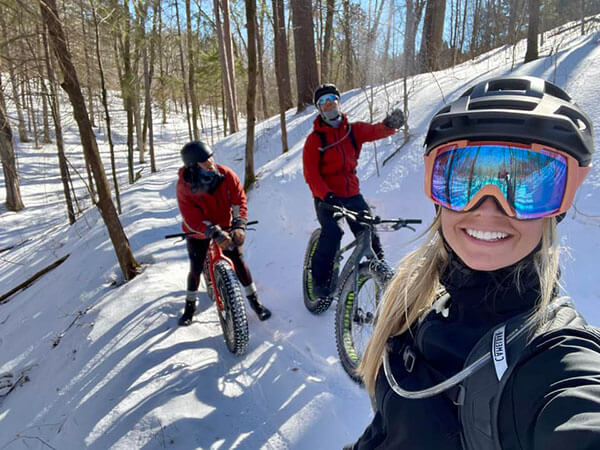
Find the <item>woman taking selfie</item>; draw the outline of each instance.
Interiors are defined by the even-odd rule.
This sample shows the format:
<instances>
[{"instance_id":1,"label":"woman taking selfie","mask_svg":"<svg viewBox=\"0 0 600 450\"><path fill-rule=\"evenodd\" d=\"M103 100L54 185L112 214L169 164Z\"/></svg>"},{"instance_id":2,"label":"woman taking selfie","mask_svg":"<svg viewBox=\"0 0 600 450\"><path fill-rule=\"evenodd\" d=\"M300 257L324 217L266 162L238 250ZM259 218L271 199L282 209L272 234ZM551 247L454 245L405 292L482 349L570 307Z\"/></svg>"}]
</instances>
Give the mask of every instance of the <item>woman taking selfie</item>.
<instances>
[{"instance_id":1,"label":"woman taking selfie","mask_svg":"<svg viewBox=\"0 0 600 450\"><path fill-rule=\"evenodd\" d=\"M563 90L537 77L512 77L485 81L472 87L456 101L437 112L430 123L425 142L425 191L438 210L426 243L403 259L385 294L373 334L359 370L376 409L373 420L356 443L346 448L361 449L509 450L600 449L600 333L585 323L568 299L559 295L559 251L556 227L572 203L575 193L591 167L593 148L592 123Z\"/></svg>"}]
</instances>

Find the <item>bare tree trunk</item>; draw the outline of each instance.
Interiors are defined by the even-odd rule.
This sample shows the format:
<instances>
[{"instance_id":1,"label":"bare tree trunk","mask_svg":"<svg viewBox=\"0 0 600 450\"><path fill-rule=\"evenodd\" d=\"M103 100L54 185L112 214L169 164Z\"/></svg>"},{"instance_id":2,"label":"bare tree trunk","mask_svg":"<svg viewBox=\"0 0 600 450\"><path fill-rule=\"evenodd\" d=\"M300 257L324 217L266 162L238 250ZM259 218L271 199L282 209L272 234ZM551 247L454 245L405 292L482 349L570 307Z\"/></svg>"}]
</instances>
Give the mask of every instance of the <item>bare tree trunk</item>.
<instances>
[{"instance_id":1,"label":"bare tree trunk","mask_svg":"<svg viewBox=\"0 0 600 450\"><path fill-rule=\"evenodd\" d=\"M174 2L175 7L178 38L179 48L179 55L183 85L184 101L185 103L186 117L188 128L189 140L193 140L193 134L190 114L188 100L188 84L185 82L186 78L184 59L184 54L180 23L179 13L178 6L178 1Z\"/></svg>"},{"instance_id":2,"label":"bare tree trunk","mask_svg":"<svg viewBox=\"0 0 600 450\"><path fill-rule=\"evenodd\" d=\"M163 66L163 49L162 26L162 6L159 0L158 5L155 9L155 12L158 16L158 31L157 40L158 50L159 72L159 82L160 102L162 114L162 124L167 124L167 113L165 85L164 80L165 74L165 70Z\"/></svg>"},{"instance_id":3,"label":"bare tree trunk","mask_svg":"<svg viewBox=\"0 0 600 450\"><path fill-rule=\"evenodd\" d=\"M9 211L21 211L24 207L20 191L19 179L16 167L16 162L12 139L12 131L7 117L5 111L5 102L2 90L0 85L0 160L2 164L6 191L6 206Z\"/></svg>"},{"instance_id":4,"label":"bare tree trunk","mask_svg":"<svg viewBox=\"0 0 600 450\"><path fill-rule=\"evenodd\" d=\"M257 51L258 73L259 88L260 88L263 119L269 118L269 112L268 108L265 81L263 58L264 48L263 34L264 14L262 7L261 8L261 18L259 22L257 14L256 16L256 33L257 41L256 45Z\"/></svg>"},{"instance_id":5,"label":"bare tree trunk","mask_svg":"<svg viewBox=\"0 0 600 450\"><path fill-rule=\"evenodd\" d=\"M224 133L226 133L227 123L231 134L238 130L237 115L237 107L235 91L235 78L230 77L235 73L228 66L233 63L233 57L230 53L231 45L231 35L229 27L228 5L227 0L223 0L227 7L226 11L221 5L221 0L214 0L214 12L218 43L222 75L222 83L224 110L226 113L223 118L225 125ZM220 18L223 14L223 20Z\"/></svg>"},{"instance_id":6,"label":"bare tree trunk","mask_svg":"<svg viewBox=\"0 0 600 450\"><path fill-rule=\"evenodd\" d=\"M346 87L348 89L354 87L354 70L352 44L352 35L350 27L350 15L351 17L350 0L342 0L344 15L342 27L343 27L344 41L344 50L345 70L344 75Z\"/></svg>"},{"instance_id":7,"label":"bare tree trunk","mask_svg":"<svg viewBox=\"0 0 600 450\"><path fill-rule=\"evenodd\" d=\"M419 58L419 64L421 72L438 71L441 67L439 59L442 45L442 39L444 26L445 6L445 0L428 0L425 12L425 18L421 44L421 48Z\"/></svg>"},{"instance_id":8,"label":"bare tree trunk","mask_svg":"<svg viewBox=\"0 0 600 450\"><path fill-rule=\"evenodd\" d=\"M229 0L220 0L221 6L223 13L223 39L225 50L225 55L228 61L227 65L228 75L230 82L231 98L233 110L233 121L230 121L230 130L233 126L233 132L237 132L239 130L238 117L238 105L236 81L235 68L235 61L233 49L233 44L230 21L230 11Z\"/></svg>"},{"instance_id":9,"label":"bare tree trunk","mask_svg":"<svg viewBox=\"0 0 600 450\"><path fill-rule=\"evenodd\" d=\"M85 24L85 17L83 4L83 0L80 0L79 4L80 6L81 14L82 42L84 53L84 57L86 69L86 82L88 98L88 106L92 127L96 126L94 122L93 96L91 84L90 60L88 52L87 37L87 32Z\"/></svg>"},{"instance_id":10,"label":"bare tree trunk","mask_svg":"<svg viewBox=\"0 0 600 450\"><path fill-rule=\"evenodd\" d=\"M472 24L473 22L472 29L471 40L469 48L470 48L470 54L471 58L475 57L478 53L479 48L477 39L478 37L481 9L481 0L475 0L474 10Z\"/></svg>"},{"instance_id":11,"label":"bare tree trunk","mask_svg":"<svg viewBox=\"0 0 600 450\"><path fill-rule=\"evenodd\" d=\"M57 150L59 167L69 222L72 225L76 220L73 204L69 187L70 177L64 149L64 143L60 113L60 103L57 90L57 84L54 72L50 58L50 51L47 38L47 30L44 28L42 35L46 66L46 74L50 88L50 106L55 129L55 135Z\"/></svg>"},{"instance_id":12,"label":"bare tree trunk","mask_svg":"<svg viewBox=\"0 0 600 450\"><path fill-rule=\"evenodd\" d=\"M524 62L526 63L534 60L538 58L538 40L539 18L539 14L540 0L529 0L529 22L527 42L527 48Z\"/></svg>"},{"instance_id":13,"label":"bare tree trunk","mask_svg":"<svg viewBox=\"0 0 600 450\"><path fill-rule=\"evenodd\" d=\"M329 66L328 64L331 51L331 39L333 27L333 18L335 7L335 0L327 0L326 5L327 8L325 24L325 31L324 36L323 51L321 63L321 78L322 82L326 82L330 79L329 74Z\"/></svg>"},{"instance_id":14,"label":"bare tree trunk","mask_svg":"<svg viewBox=\"0 0 600 450\"><path fill-rule=\"evenodd\" d=\"M30 123L33 128L34 148L39 149L37 118L36 110L34 109L33 100L33 96L30 83L31 82L27 68L24 72L24 86L26 87L24 90L24 96L27 100L23 103L26 104L28 103L27 108Z\"/></svg>"},{"instance_id":15,"label":"bare tree trunk","mask_svg":"<svg viewBox=\"0 0 600 450\"><path fill-rule=\"evenodd\" d=\"M160 7L160 0L154 0L154 8L152 34L150 41L150 60L148 65L146 52L146 48L144 48L144 62L145 84L145 103L149 140L149 148L151 163L151 173L157 172L154 148L153 125L152 106L151 85L154 73L155 55L154 39L156 35L157 21L157 14Z\"/></svg>"},{"instance_id":16,"label":"bare tree trunk","mask_svg":"<svg viewBox=\"0 0 600 450\"><path fill-rule=\"evenodd\" d=\"M200 135L197 123L198 121L198 101L195 93L194 78L195 67L194 62L193 41L193 37L191 19L190 0L185 0L186 14L187 36L188 62L188 75L189 91L192 114L192 127L194 140L200 140Z\"/></svg>"},{"instance_id":17,"label":"bare tree trunk","mask_svg":"<svg viewBox=\"0 0 600 450\"><path fill-rule=\"evenodd\" d=\"M102 103L104 109L105 119L107 130L107 135L109 146L113 184L117 206L118 214L122 213L120 198L119 185L116 170L115 158L111 127L111 121L108 104L106 86L102 61L100 51L99 32L98 21L96 13L96 8L94 4L94 0L90 0L95 30L95 46L101 85Z\"/></svg>"},{"instance_id":18,"label":"bare tree trunk","mask_svg":"<svg viewBox=\"0 0 600 450\"><path fill-rule=\"evenodd\" d=\"M247 102L247 125L245 157L245 166L244 189L247 190L255 182L256 178L254 170L254 154L255 116L255 105L257 77L257 60L256 43L257 39L256 32L256 0L245 0L247 25L248 35L247 39L248 47L248 79Z\"/></svg>"},{"instance_id":19,"label":"bare tree trunk","mask_svg":"<svg viewBox=\"0 0 600 450\"><path fill-rule=\"evenodd\" d=\"M23 112L23 104L19 98L18 80L15 74L15 70L14 62L11 56L11 46L5 44L5 49L3 53L4 59L6 60L9 74L9 78L11 86L12 96L17 114L17 129L20 142L29 142L30 140L27 134ZM4 14L0 14L0 31L3 36L8 36L8 34L4 18Z\"/></svg>"},{"instance_id":20,"label":"bare tree trunk","mask_svg":"<svg viewBox=\"0 0 600 450\"><path fill-rule=\"evenodd\" d=\"M312 5L311 0L295 0L291 2L292 8L292 16L295 52L296 70L296 75L298 98L297 104L298 112L305 110L307 105L311 105L313 101L313 92L319 83L319 77L317 68L314 38L314 30L312 18Z\"/></svg>"},{"instance_id":21,"label":"bare tree trunk","mask_svg":"<svg viewBox=\"0 0 600 450\"><path fill-rule=\"evenodd\" d=\"M406 0L406 15L405 32L403 50L405 56L404 60L406 65L406 77L416 73L415 48L415 42L418 28L425 3L425 0Z\"/></svg>"},{"instance_id":22,"label":"bare tree trunk","mask_svg":"<svg viewBox=\"0 0 600 450\"><path fill-rule=\"evenodd\" d=\"M43 20L46 24L54 53L59 62L64 79L62 87L68 95L73 108L73 112L78 126L83 148L91 164L99 195L98 208L102 216L115 250L123 276L126 281L133 279L139 273L139 266L133 254L111 199L110 189L107 181L95 138L86 108L85 102L76 72L67 49L64 32L58 17L58 13L55 0L40 0L40 7Z\"/></svg>"},{"instance_id":23,"label":"bare tree trunk","mask_svg":"<svg viewBox=\"0 0 600 450\"><path fill-rule=\"evenodd\" d=\"M284 9L283 0L272 0L273 8L274 36L274 46L275 68L278 88L280 111L282 107L284 111L293 107L291 91L290 75L288 57L287 41L285 25ZM284 147L287 151L287 140Z\"/></svg>"}]
</instances>

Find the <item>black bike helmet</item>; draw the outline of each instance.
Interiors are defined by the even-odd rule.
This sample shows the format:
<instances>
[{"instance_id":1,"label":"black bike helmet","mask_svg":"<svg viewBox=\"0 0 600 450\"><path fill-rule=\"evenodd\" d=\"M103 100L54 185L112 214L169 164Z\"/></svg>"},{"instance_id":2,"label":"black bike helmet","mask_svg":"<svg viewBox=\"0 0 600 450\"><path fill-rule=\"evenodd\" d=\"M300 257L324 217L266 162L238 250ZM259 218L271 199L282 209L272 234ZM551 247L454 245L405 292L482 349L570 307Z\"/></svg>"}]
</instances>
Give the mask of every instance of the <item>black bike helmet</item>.
<instances>
[{"instance_id":1,"label":"black bike helmet","mask_svg":"<svg viewBox=\"0 0 600 450\"><path fill-rule=\"evenodd\" d=\"M333 94L337 96L338 98L340 97L340 93L336 86L333 84L322 84L317 87L314 92L313 104L317 105L317 101L322 95L329 94Z\"/></svg>"},{"instance_id":2,"label":"black bike helmet","mask_svg":"<svg viewBox=\"0 0 600 450\"><path fill-rule=\"evenodd\" d=\"M594 149L591 119L571 100L567 93L555 85L540 78L523 76L491 79L477 84L462 94L459 99L439 110L431 119L425 140L426 154L435 147L444 143L463 139L476 140L495 140L545 144L566 152L576 158L582 167L590 166Z\"/></svg>"},{"instance_id":3,"label":"black bike helmet","mask_svg":"<svg viewBox=\"0 0 600 450\"><path fill-rule=\"evenodd\" d=\"M196 166L198 162L204 162L213 155L213 152L209 145L201 141L191 141L183 146L181 150L181 155L183 162L186 167Z\"/></svg>"}]
</instances>

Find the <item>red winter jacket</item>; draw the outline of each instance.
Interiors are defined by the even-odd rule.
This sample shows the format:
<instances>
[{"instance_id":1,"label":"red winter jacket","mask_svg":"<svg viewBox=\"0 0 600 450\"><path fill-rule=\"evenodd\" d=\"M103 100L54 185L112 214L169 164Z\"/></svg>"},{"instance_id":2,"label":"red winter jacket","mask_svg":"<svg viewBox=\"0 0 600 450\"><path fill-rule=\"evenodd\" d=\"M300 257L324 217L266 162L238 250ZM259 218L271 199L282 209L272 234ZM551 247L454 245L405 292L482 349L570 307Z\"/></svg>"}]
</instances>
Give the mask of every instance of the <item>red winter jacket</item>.
<instances>
[{"instance_id":1,"label":"red winter jacket","mask_svg":"<svg viewBox=\"0 0 600 450\"><path fill-rule=\"evenodd\" d=\"M190 183L186 182L183 177L184 167L180 168L176 192L179 208L183 218L182 228L184 232L200 232L200 234L190 236L199 239L207 239L203 234L209 224L218 225L223 228L232 226L232 218L240 217L247 220L247 200L241 183L237 175L230 168L217 164L217 170L224 176L224 180L212 194L206 193L192 193Z\"/></svg>"},{"instance_id":2,"label":"red winter jacket","mask_svg":"<svg viewBox=\"0 0 600 450\"><path fill-rule=\"evenodd\" d=\"M383 123L371 124L364 122L349 123L345 114L343 114L343 120L340 126L336 128L326 125L319 114L313 122L313 130L305 142L303 153L303 165L304 177L312 192L313 196L322 199L330 192L339 197L351 197L360 194L359 181L356 175L356 169L361 148L363 143L378 140L394 134L397 130L387 127ZM325 151L321 152L322 142L317 132L322 133L327 144ZM354 148L349 133L351 127L358 149Z\"/></svg>"}]
</instances>

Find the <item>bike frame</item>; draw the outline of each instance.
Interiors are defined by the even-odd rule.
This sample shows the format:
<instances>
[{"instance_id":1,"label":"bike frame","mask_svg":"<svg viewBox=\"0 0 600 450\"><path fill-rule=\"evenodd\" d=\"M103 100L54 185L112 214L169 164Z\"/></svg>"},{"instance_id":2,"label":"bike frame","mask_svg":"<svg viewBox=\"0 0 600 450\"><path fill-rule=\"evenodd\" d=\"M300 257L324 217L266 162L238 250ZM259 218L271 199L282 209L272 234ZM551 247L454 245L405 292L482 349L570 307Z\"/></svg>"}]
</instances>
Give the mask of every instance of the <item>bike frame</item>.
<instances>
[{"instance_id":1,"label":"bike frame","mask_svg":"<svg viewBox=\"0 0 600 450\"><path fill-rule=\"evenodd\" d=\"M219 261L222 260L229 264L234 272L235 274L235 268L233 262L228 257L224 255L223 251L220 247L215 241L211 239L207 253L206 257L209 258L208 270L209 272L208 274L210 278L212 286L214 297L219 311L223 311L223 304L215 282L214 269L215 264Z\"/></svg>"},{"instance_id":2,"label":"bike frame","mask_svg":"<svg viewBox=\"0 0 600 450\"><path fill-rule=\"evenodd\" d=\"M232 261L224 255L223 251L215 241L211 239L209 245L206 256L209 260L208 268L209 270L209 275L219 312L223 310L223 304L218 291L215 287L214 266L220 259L227 262L235 273L235 267ZM197 232L187 232L183 233L179 233L166 235L164 239L177 238L185 239L186 237L198 234ZM245 225L253 225L258 223L258 221L250 221ZM246 228L250 230L254 228Z\"/></svg>"},{"instance_id":3,"label":"bike frame","mask_svg":"<svg viewBox=\"0 0 600 450\"><path fill-rule=\"evenodd\" d=\"M382 265L384 269L391 270L386 262L378 257L373 250L371 244L373 224L363 224L367 227L358 234L354 241L340 249L336 254L336 261L340 262L343 258L342 255L354 247L353 251L347 260L343 267L338 280L345 280L348 272L354 269L354 277L353 284L354 292L358 291L358 278L359 280L358 269L360 263L364 258L369 259L374 266L379 268L374 272L380 273ZM336 293L339 293L340 286L336 286Z\"/></svg>"}]
</instances>

